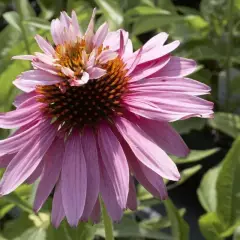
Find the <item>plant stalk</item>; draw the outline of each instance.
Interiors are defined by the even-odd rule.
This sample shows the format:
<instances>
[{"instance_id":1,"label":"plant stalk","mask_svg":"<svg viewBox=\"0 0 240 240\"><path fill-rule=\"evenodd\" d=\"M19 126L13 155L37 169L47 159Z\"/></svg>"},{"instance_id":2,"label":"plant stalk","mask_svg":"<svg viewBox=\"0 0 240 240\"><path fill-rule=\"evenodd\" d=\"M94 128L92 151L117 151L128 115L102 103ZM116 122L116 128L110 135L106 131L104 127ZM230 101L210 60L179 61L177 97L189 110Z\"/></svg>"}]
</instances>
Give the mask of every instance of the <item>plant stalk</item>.
<instances>
[{"instance_id":1,"label":"plant stalk","mask_svg":"<svg viewBox=\"0 0 240 240\"><path fill-rule=\"evenodd\" d=\"M102 202L104 201L101 201L102 211L103 218L105 231L105 239L108 240L114 240L113 233L113 226L112 221L108 214L104 203Z\"/></svg>"}]
</instances>

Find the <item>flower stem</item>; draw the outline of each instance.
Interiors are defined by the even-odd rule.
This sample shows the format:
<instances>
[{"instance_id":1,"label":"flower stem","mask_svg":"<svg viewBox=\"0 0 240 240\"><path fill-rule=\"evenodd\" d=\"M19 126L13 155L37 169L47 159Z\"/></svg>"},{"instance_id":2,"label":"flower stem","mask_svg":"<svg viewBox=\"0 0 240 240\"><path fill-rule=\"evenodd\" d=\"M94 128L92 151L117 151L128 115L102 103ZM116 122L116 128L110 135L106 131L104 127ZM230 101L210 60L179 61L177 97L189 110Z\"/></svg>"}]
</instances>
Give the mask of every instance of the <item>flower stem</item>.
<instances>
[{"instance_id":1,"label":"flower stem","mask_svg":"<svg viewBox=\"0 0 240 240\"><path fill-rule=\"evenodd\" d=\"M233 16L234 0L229 0L228 13L228 40L227 47L226 66L226 94L225 105L225 109L228 110L229 100L230 94L231 78L231 74L230 72L232 63L231 65L232 44L232 40L233 34L232 27L233 29Z\"/></svg>"},{"instance_id":2,"label":"flower stem","mask_svg":"<svg viewBox=\"0 0 240 240\"><path fill-rule=\"evenodd\" d=\"M103 218L105 231L105 239L108 240L114 240L113 233L113 226L112 221L108 214L104 203L102 202L104 201L101 201L102 211Z\"/></svg>"},{"instance_id":3,"label":"flower stem","mask_svg":"<svg viewBox=\"0 0 240 240\"><path fill-rule=\"evenodd\" d=\"M68 0L67 3L67 11L70 16L73 9L73 0Z\"/></svg>"},{"instance_id":4,"label":"flower stem","mask_svg":"<svg viewBox=\"0 0 240 240\"><path fill-rule=\"evenodd\" d=\"M21 10L21 5L20 0L16 0L16 8L19 15L20 20L19 22L19 26L20 26L23 38L26 50L28 54L31 54L28 40L26 31L25 27L23 23L24 17Z\"/></svg>"}]
</instances>

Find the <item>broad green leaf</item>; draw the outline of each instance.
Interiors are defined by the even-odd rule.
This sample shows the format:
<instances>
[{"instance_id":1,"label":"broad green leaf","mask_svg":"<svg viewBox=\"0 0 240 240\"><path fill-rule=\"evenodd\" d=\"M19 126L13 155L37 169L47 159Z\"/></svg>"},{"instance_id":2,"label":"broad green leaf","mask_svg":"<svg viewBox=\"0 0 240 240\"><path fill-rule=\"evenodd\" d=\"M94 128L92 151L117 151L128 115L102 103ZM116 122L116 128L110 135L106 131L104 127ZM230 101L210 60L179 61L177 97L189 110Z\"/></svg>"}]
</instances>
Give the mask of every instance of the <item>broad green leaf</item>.
<instances>
[{"instance_id":1,"label":"broad green leaf","mask_svg":"<svg viewBox=\"0 0 240 240\"><path fill-rule=\"evenodd\" d=\"M160 240L173 240L172 237L165 233L159 231L153 230L149 230L139 226L134 220L129 218L130 217L123 217L123 218L119 224L114 224L114 236L116 237L130 239L131 237L136 239L137 238L153 239ZM102 237L105 237L105 233L103 225L98 225L98 226L96 234Z\"/></svg>"},{"instance_id":2,"label":"broad green leaf","mask_svg":"<svg viewBox=\"0 0 240 240\"><path fill-rule=\"evenodd\" d=\"M46 20L40 18L34 17L32 17L27 20L23 21L24 24L38 28L48 30L50 30L50 22Z\"/></svg>"},{"instance_id":3,"label":"broad green leaf","mask_svg":"<svg viewBox=\"0 0 240 240\"><path fill-rule=\"evenodd\" d=\"M204 28L210 27L209 26L208 22L204 20L201 16L197 15L187 15L184 19L189 25L195 29L197 29L199 31L203 29Z\"/></svg>"},{"instance_id":4,"label":"broad green leaf","mask_svg":"<svg viewBox=\"0 0 240 240\"><path fill-rule=\"evenodd\" d=\"M213 148L215 149L203 150L191 150L187 157L184 158L180 158L175 156L171 156L171 157L175 163L179 164L183 164L188 163L200 161L214 154L220 150L217 148Z\"/></svg>"},{"instance_id":5,"label":"broad green leaf","mask_svg":"<svg viewBox=\"0 0 240 240\"><path fill-rule=\"evenodd\" d=\"M209 120L209 122L210 126L226 134L231 136L231 137L235 138L239 135L240 131L240 119L239 115L228 113L218 112L217 114L216 112L214 118Z\"/></svg>"},{"instance_id":6,"label":"broad green leaf","mask_svg":"<svg viewBox=\"0 0 240 240\"><path fill-rule=\"evenodd\" d=\"M234 142L230 150L227 154L223 161L221 170L220 170L218 178L216 187L217 191L217 197L218 201L217 206L217 213L221 222L225 224L226 227L231 227L236 223L240 216L240 190L239 186L240 178L240 136Z\"/></svg>"},{"instance_id":7,"label":"broad green leaf","mask_svg":"<svg viewBox=\"0 0 240 240\"><path fill-rule=\"evenodd\" d=\"M163 202L166 208L167 213L171 223L171 226L173 239L182 240L188 240L189 238L189 227L185 220L181 217L178 211L170 199L168 199Z\"/></svg>"},{"instance_id":8,"label":"broad green leaf","mask_svg":"<svg viewBox=\"0 0 240 240\"><path fill-rule=\"evenodd\" d=\"M173 14L177 13L176 12L176 8L174 4L173 4L171 0L157 0L157 6L158 6L169 11Z\"/></svg>"},{"instance_id":9,"label":"broad green leaf","mask_svg":"<svg viewBox=\"0 0 240 240\"><path fill-rule=\"evenodd\" d=\"M7 22L18 31L21 32L21 27L20 29L19 23L20 19L18 13L14 11L9 11L11 12L7 12L3 14L3 17L6 21Z\"/></svg>"},{"instance_id":10,"label":"broad green leaf","mask_svg":"<svg viewBox=\"0 0 240 240\"><path fill-rule=\"evenodd\" d=\"M20 236L13 239L14 240L44 240L48 239L45 237L47 237L46 230L42 228L38 228L35 227L27 229L24 233L20 235Z\"/></svg>"},{"instance_id":11,"label":"broad green leaf","mask_svg":"<svg viewBox=\"0 0 240 240\"><path fill-rule=\"evenodd\" d=\"M95 1L99 7L103 12L106 18L107 19L111 29L115 30L121 26L123 22L123 14L120 9L121 9L120 6L118 6L117 2L113 0L95 0Z\"/></svg>"},{"instance_id":12,"label":"broad green leaf","mask_svg":"<svg viewBox=\"0 0 240 240\"><path fill-rule=\"evenodd\" d=\"M202 129L205 125L206 124L206 120L205 119L195 118L190 118L192 119L187 119L183 121L177 121L171 124L180 134L187 134L191 132L193 130L202 130Z\"/></svg>"},{"instance_id":13,"label":"broad green leaf","mask_svg":"<svg viewBox=\"0 0 240 240\"><path fill-rule=\"evenodd\" d=\"M214 212L216 209L217 202L216 189L216 184L218 176L220 169L221 166L220 165L218 166L213 168L209 170L205 174L202 179L199 187L197 191L198 198L203 208L208 212Z\"/></svg>"},{"instance_id":14,"label":"broad green leaf","mask_svg":"<svg viewBox=\"0 0 240 240\"><path fill-rule=\"evenodd\" d=\"M129 10L125 15L125 16L128 15L154 15L158 14L169 15L170 13L170 12L159 8L146 6L138 6L134 8Z\"/></svg>"},{"instance_id":15,"label":"broad green leaf","mask_svg":"<svg viewBox=\"0 0 240 240\"><path fill-rule=\"evenodd\" d=\"M174 188L182 184L195 174L203 167L199 164L194 166L193 167L187 168L182 171L181 171L180 175L181 173L181 179L178 181L167 186L168 191L169 190Z\"/></svg>"},{"instance_id":16,"label":"broad green leaf","mask_svg":"<svg viewBox=\"0 0 240 240\"><path fill-rule=\"evenodd\" d=\"M19 8L24 19L28 19L29 17L33 17L35 16L35 12L32 7L29 1L27 0L17 0L18 4L19 4Z\"/></svg>"},{"instance_id":17,"label":"broad green leaf","mask_svg":"<svg viewBox=\"0 0 240 240\"><path fill-rule=\"evenodd\" d=\"M146 32L151 31L164 26L183 20L183 18L182 16L174 15L151 15L147 16L143 16L136 19L134 24L133 27L133 34L138 35Z\"/></svg>"},{"instance_id":18,"label":"broad green leaf","mask_svg":"<svg viewBox=\"0 0 240 240\"><path fill-rule=\"evenodd\" d=\"M212 212L210 212L200 217L199 221L200 229L202 233L206 240L224 240L224 238L219 235L224 231L224 228L217 216L216 213Z\"/></svg>"}]
</instances>

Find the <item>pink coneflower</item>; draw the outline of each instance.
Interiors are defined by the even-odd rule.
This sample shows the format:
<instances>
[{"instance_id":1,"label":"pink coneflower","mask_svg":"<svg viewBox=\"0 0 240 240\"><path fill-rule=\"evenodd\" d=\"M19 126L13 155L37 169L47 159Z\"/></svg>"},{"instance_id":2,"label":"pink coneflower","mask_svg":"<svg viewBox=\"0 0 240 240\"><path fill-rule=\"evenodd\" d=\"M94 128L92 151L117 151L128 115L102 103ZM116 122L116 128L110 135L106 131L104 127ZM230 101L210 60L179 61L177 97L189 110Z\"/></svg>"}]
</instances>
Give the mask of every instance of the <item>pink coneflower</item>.
<instances>
[{"instance_id":1,"label":"pink coneflower","mask_svg":"<svg viewBox=\"0 0 240 240\"><path fill-rule=\"evenodd\" d=\"M53 20L50 26L54 45L37 35L36 40L43 53L13 57L17 59L30 60L34 70L23 72L13 83L24 92L15 99L16 110L0 114L0 127L8 129L17 128L17 131L5 140L0 141L0 165L7 168L0 184L0 194L4 195L11 192L24 182L31 183L40 178L33 209L38 211L53 190L52 222L57 227L65 216L70 225L75 226L81 221L92 220L98 223L100 215L99 196L103 199L109 215L115 221L120 221L124 209L128 208L134 210L137 206L133 176L154 196L165 199L168 195L162 178L179 181L180 175L176 166L166 153L182 156L187 155L189 150L181 138L168 122L195 117L212 117L213 104L196 96L210 93L210 87L185 77L196 69L196 63L192 60L170 56L171 52L179 46L179 40L164 45L168 37L167 33L160 33L148 41L141 49L134 52L127 32L123 30L109 32L106 22L94 33L94 12L85 34L81 33L75 12L69 17L65 12L61 13L60 19Z\"/></svg>"}]
</instances>

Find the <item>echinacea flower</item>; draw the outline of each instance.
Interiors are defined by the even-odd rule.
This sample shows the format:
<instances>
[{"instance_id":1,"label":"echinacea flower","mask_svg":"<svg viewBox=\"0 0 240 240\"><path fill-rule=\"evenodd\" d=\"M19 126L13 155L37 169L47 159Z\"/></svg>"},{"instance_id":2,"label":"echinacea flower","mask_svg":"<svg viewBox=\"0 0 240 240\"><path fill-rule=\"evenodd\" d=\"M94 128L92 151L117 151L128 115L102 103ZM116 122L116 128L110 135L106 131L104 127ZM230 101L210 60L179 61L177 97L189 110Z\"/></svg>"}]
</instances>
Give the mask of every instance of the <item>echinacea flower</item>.
<instances>
[{"instance_id":1,"label":"echinacea flower","mask_svg":"<svg viewBox=\"0 0 240 240\"><path fill-rule=\"evenodd\" d=\"M170 126L168 122L195 117L209 118L213 115L213 104L196 96L210 93L210 88L204 84L185 77L197 68L193 60L176 57L169 54L180 45L178 40L165 45L168 35L164 33L160 33L151 39L140 49L134 52L127 32L122 29L110 33L106 22L94 33L94 11L88 27L84 35L80 30L75 12L70 17L63 11L60 18L52 21L51 30L54 45L37 35L36 40L42 52L37 52L32 55L16 56L15 59L30 60L34 69L23 73L13 82L24 93L17 97L14 103L16 110L0 114L0 128L17 129L9 138L0 141L0 167L7 167L0 184L0 194L5 195L13 191L23 182L32 183L39 179L34 205L35 212L40 209L50 194L54 191L52 207L52 222L57 227L65 217L71 226L75 226L81 221L92 220L98 223L100 215L99 196L101 197L111 218L115 221L121 220L124 209L136 210L137 204L133 175L153 196L165 199L168 195L162 178L179 181L180 175L176 166L166 153L182 156L187 155L189 150L177 132Z\"/></svg>"}]
</instances>

